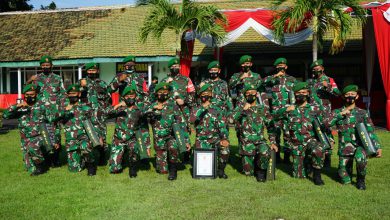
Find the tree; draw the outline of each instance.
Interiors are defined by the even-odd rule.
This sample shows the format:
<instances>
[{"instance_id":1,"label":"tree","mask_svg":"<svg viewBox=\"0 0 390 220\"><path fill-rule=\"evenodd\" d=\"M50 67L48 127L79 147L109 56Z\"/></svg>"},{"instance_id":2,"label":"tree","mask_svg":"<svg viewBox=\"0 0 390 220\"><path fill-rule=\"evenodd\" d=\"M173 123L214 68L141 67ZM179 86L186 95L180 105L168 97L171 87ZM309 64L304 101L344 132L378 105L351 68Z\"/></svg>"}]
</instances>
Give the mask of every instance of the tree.
<instances>
[{"instance_id":1,"label":"tree","mask_svg":"<svg viewBox=\"0 0 390 220\"><path fill-rule=\"evenodd\" d=\"M33 9L33 6L28 4L28 1L30 0L1 0L0 3L0 12L15 11L28 11Z\"/></svg>"},{"instance_id":2,"label":"tree","mask_svg":"<svg viewBox=\"0 0 390 220\"><path fill-rule=\"evenodd\" d=\"M317 59L318 48L322 49L323 41L326 31L333 30L334 36L330 50L330 54L335 54L340 52L344 49L347 38L347 36L351 31L353 23L351 15L344 12L343 7L351 7L358 21L364 23L365 19L365 11L359 4L359 0L295 0L293 6L294 7L289 7L285 10L281 10L277 12L275 19L273 23L275 37L279 42L284 43L284 30L292 34L304 22L313 32L312 36L313 40L312 44L313 56L313 61ZM288 0L276 0L273 7L277 8Z\"/></svg>"},{"instance_id":3,"label":"tree","mask_svg":"<svg viewBox=\"0 0 390 220\"><path fill-rule=\"evenodd\" d=\"M57 7L54 1L53 1L47 6L45 6L41 5L41 10L56 10Z\"/></svg>"},{"instance_id":4,"label":"tree","mask_svg":"<svg viewBox=\"0 0 390 220\"><path fill-rule=\"evenodd\" d=\"M184 38L187 31L192 31L203 36L209 35L217 42L223 41L225 34L223 26L226 22L226 19L222 13L214 6L203 5L187 0L183 0L180 6L178 4L174 4L169 0L150 0L146 3L151 6L151 10L144 20L143 25L140 29L140 38L141 42L145 43L149 35L151 35L158 40L160 40L163 33L166 29L173 30L176 36L175 38L176 52L177 56L180 56L182 51L186 51L186 45Z\"/></svg>"}]
</instances>

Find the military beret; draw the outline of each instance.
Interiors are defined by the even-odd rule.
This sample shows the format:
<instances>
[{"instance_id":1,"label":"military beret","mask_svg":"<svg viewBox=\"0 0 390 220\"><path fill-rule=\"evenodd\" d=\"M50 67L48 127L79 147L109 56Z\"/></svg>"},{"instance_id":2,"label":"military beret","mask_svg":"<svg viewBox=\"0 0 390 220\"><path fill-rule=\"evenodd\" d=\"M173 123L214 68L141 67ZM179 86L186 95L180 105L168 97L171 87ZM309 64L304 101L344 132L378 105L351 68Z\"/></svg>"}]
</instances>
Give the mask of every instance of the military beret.
<instances>
[{"instance_id":1,"label":"military beret","mask_svg":"<svg viewBox=\"0 0 390 220\"><path fill-rule=\"evenodd\" d=\"M249 55L245 55L241 56L241 57L239 61L240 65L241 65L246 62L252 62L252 57Z\"/></svg>"},{"instance_id":2,"label":"military beret","mask_svg":"<svg viewBox=\"0 0 390 220\"><path fill-rule=\"evenodd\" d=\"M287 66L287 59L285 58L281 58L283 57L276 59L273 65L276 66L279 64L286 64Z\"/></svg>"},{"instance_id":3,"label":"military beret","mask_svg":"<svg viewBox=\"0 0 390 220\"><path fill-rule=\"evenodd\" d=\"M46 55L45 55L43 56L42 56L40 60L40 64L45 63L52 63L52 58L50 56Z\"/></svg>"},{"instance_id":4,"label":"military beret","mask_svg":"<svg viewBox=\"0 0 390 220\"><path fill-rule=\"evenodd\" d=\"M293 92L296 92L304 89L308 89L308 83L306 82L299 82L295 83L295 84L293 88Z\"/></svg>"},{"instance_id":5,"label":"military beret","mask_svg":"<svg viewBox=\"0 0 390 220\"><path fill-rule=\"evenodd\" d=\"M246 92L250 90L256 90L257 92L257 89L255 85L251 84L247 83L249 84L245 84L244 87L244 92Z\"/></svg>"},{"instance_id":6,"label":"military beret","mask_svg":"<svg viewBox=\"0 0 390 220\"><path fill-rule=\"evenodd\" d=\"M127 63L128 62L135 62L135 56L130 55L126 57L123 59L123 62Z\"/></svg>"},{"instance_id":7,"label":"military beret","mask_svg":"<svg viewBox=\"0 0 390 220\"><path fill-rule=\"evenodd\" d=\"M220 65L218 61L213 61L209 63L208 68L208 69L215 68L220 68Z\"/></svg>"},{"instance_id":8,"label":"military beret","mask_svg":"<svg viewBox=\"0 0 390 220\"><path fill-rule=\"evenodd\" d=\"M162 89L170 90L169 89L169 84L165 82L161 82L157 84L155 88L155 92L157 92Z\"/></svg>"},{"instance_id":9,"label":"military beret","mask_svg":"<svg viewBox=\"0 0 390 220\"><path fill-rule=\"evenodd\" d=\"M71 92L80 92L80 85L78 84L73 84L68 87L66 92L68 93Z\"/></svg>"},{"instance_id":10,"label":"military beret","mask_svg":"<svg viewBox=\"0 0 390 220\"><path fill-rule=\"evenodd\" d=\"M27 84L23 89L22 93L24 94L29 91L35 91L39 90L39 87L37 85L31 84Z\"/></svg>"},{"instance_id":11,"label":"military beret","mask_svg":"<svg viewBox=\"0 0 390 220\"><path fill-rule=\"evenodd\" d=\"M99 68L99 64L95 63L96 62L93 62L85 64L85 70L94 69L98 69Z\"/></svg>"},{"instance_id":12,"label":"military beret","mask_svg":"<svg viewBox=\"0 0 390 220\"><path fill-rule=\"evenodd\" d=\"M168 68L170 68L174 65L176 64L180 64L180 60L177 58L171 58L173 59L169 60L168 64Z\"/></svg>"},{"instance_id":13,"label":"military beret","mask_svg":"<svg viewBox=\"0 0 390 220\"><path fill-rule=\"evenodd\" d=\"M128 94L134 94L136 91L136 86L133 82L131 86L129 86L125 87L125 88L122 93L121 96L124 96Z\"/></svg>"},{"instance_id":14,"label":"military beret","mask_svg":"<svg viewBox=\"0 0 390 220\"><path fill-rule=\"evenodd\" d=\"M211 91L211 85L206 83L207 84L205 84L199 89L198 93L199 95L204 92L207 91Z\"/></svg>"},{"instance_id":15,"label":"military beret","mask_svg":"<svg viewBox=\"0 0 390 220\"><path fill-rule=\"evenodd\" d=\"M344 94L351 91L357 92L358 90L358 86L353 84L347 86L343 89L342 94Z\"/></svg>"},{"instance_id":16,"label":"military beret","mask_svg":"<svg viewBox=\"0 0 390 220\"><path fill-rule=\"evenodd\" d=\"M322 66L323 64L323 60L321 59L319 59L315 61L310 65L310 69L312 69L317 66Z\"/></svg>"}]
</instances>

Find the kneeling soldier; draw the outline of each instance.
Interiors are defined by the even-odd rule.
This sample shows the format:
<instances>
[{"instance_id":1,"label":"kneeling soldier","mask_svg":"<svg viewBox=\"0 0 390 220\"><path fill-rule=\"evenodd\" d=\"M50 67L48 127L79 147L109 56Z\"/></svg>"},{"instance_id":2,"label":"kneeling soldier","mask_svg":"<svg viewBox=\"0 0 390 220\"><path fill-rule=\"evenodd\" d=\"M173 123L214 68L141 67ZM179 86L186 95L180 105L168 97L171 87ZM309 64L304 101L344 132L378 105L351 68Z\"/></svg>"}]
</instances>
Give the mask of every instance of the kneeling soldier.
<instances>
[{"instance_id":1,"label":"kneeling soldier","mask_svg":"<svg viewBox=\"0 0 390 220\"><path fill-rule=\"evenodd\" d=\"M191 123L194 123L196 131L196 135L195 148L202 149L210 149L217 148L219 153L218 158L218 174L219 178L227 179L228 177L224 171L229 155L229 144L228 140L229 134L228 130L222 115L223 114L222 110L218 107L211 104L212 94L212 89L210 84L205 84L200 88L199 93L201 104L193 109L191 115L190 119Z\"/></svg>"},{"instance_id":2,"label":"kneeling soldier","mask_svg":"<svg viewBox=\"0 0 390 220\"><path fill-rule=\"evenodd\" d=\"M113 137L111 150L109 164L110 173L118 173L122 172L122 159L126 148L129 155L129 177L132 178L137 176L137 162L140 157L140 151L142 147L137 141L137 131L140 135L140 128L142 117L143 117L141 108L142 107L136 104L136 85L134 84L126 87L121 94L123 99L124 100L113 108L111 107L108 112L108 118L116 118L114 135ZM150 148L146 148L147 154L150 157Z\"/></svg>"},{"instance_id":3,"label":"kneeling soldier","mask_svg":"<svg viewBox=\"0 0 390 220\"><path fill-rule=\"evenodd\" d=\"M243 89L243 93L246 102L241 106L237 106L230 117L236 122L239 123L240 128L239 130L242 144L239 152L242 157L243 171L247 176L252 175L255 173L257 181L262 182L266 182L266 171L269 162L271 150L279 151L276 145L275 139L271 137L271 146L268 145L264 136L265 129L271 121L271 115L265 110L264 106L260 105L257 100L259 96L256 86L250 84L246 84Z\"/></svg>"}]
</instances>

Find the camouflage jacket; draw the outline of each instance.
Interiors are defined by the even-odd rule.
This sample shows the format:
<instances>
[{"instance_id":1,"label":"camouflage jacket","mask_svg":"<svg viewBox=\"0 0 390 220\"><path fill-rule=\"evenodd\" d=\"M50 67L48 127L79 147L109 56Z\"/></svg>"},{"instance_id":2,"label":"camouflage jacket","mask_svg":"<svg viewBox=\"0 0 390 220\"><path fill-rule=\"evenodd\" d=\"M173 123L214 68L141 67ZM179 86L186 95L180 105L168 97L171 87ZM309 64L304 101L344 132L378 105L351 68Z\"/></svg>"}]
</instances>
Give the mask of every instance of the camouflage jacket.
<instances>
[{"instance_id":1,"label":"camouflage jacket","mask_svg":"<svg viewBox=\"0 0 390 220\"><path fill-rule=\"evenodd\" d=\"M366 110L356 107L351 110L350 114L343 116L342 117L340 113L346 108L342 107L343 108L336 109L332 112L331 116L327 122L329 127L335 125L337 126L339 142L339 148L338 155L348 156L353 155L357 147L362 145L359 138L357 133L356 124L361 122L365 124L368 132L376 147L381 148L381 145L377 136L374 132L374 126Z\"/></svg>"},{"instance_id":2,"label":"camouflage jacket","mask_svg":"<svg viewBox=\"0 0 390 220\"><path fill-rule=\"evenodd\" d=\"M332 83L329 77L324 74L322 74L322 76L318 78L308 80L309 85L311 89L311 94L313 99L318 105L329 104L330 104L329 99L333 96L338 96L341 94L337 86L334 82ZM323 84L324 80L327 84L327 86L324 86ZM325 103L322 102L326 101L325 102Z\"/></svg>"},{"instance_id":3,"label":"camouflage jacket","mask_svg":"<svg viewBox=\"0 0 390 220\"><path fill-rule=\"evenodd\" d=\"M192 109L190 119L191 123L194 123L196 131L196 142L195 144L197 148L201 148L201 143L207 142L213 148L219 141L224 140L228 140L229 132L226 125L222 119L221 110L220 108L212 104L207 108L200 105Z\"/></svg>"},{"instance_id":4,"label":"camouflage jacket","mask_svg":"<svg viewBox=\"0 0 390 220\"><path fill-rule=\"evenodd\" d=\"M240 104L245 103L245 99L243 93L244 85L248 83L256 86L256 87L258 91L262 91L262 80L260 74L250 71L250 76L241 80L240 77L242 76L243 72L234 73L229 82L229 89L231 90L235 90L237 95L236 99L238 104Z\"/></svg>"},{"instance_id":5,"label":"camouflage jacket","mask_svg":"<svg viewBox=\"0 0 390 220\"><path fill-rule=\"evenodd\" d=\"M131 73L133 74L128 74L128 76L123 82L119 82L118 77L119 76L115 76L111 82L108 87L108 91L109 93L113 93L119 90L119 94L121 94L125 88L125 87L130 86L134 81L137 89L136 94L137 92L137 102L147 102L148 100L148 89L145 81L141 74L137 73Z\"/></svg>"},{"instance_id":6,"label":"camouflage jacket","mask_svg":"<svg viewBox=\"0 0 390 220\"><path fill-rule=\"evenodd\" d=\"M106 82L100 79L92 80L88 78L86 79L87 83L87 87L81 87L82 92L84 89L87 93L87 103L94 109L104 109L111 105L110 100L111 96L108 90Z\"/></svg>"},{"instance_id":7,"label":"camouflage jacket","mask_svg":"<svg viewBox=\"0 0 390 220\"><path fill-rule=\"evenodd\" d=\"M200 83L210 84L212 89L213 100L216 102L214 104L221 108L224 112L226 114L230 113L233 109L233 104L230 96L229 95L229 90L226 81L219 79L217 80L207 79Z\"/></svg>"},{"instance_id":8,"label":"camouflage jacket","mask_svg":"<svg viewBox=\"0 0 390 220\"><path fill-rule=\"evenodd\" d=\"M294 86L296 79L293 77L286 74L284 75L276 78L273 76L268 76L264 79L264 83L266 87L271 87L272 95L271 101L270 105L271 105L272 112L273 112L283 107L287 104L294 104L289 101L291 95L289 95L290 91L292 92L292 87Z\"/></svg>"},{"instance_id":9,"label":"camouflage jacket","mask_svg":"<svg viewBox=\"0 0 390 220\"><path fill-rule=\"evenodd\" d=\"M195 89L193 84L190 78L187 77L180 74L179 74L175 76L174 75L173 80L170 84L172 94L170 99L173 100L177 98L180 98L184 100L185 105L191 108L196 104L194 98L195 100ZM170 76L168 76L161 81L163 82L167 82L167 81Z\"/></svg>"}]
</instances>

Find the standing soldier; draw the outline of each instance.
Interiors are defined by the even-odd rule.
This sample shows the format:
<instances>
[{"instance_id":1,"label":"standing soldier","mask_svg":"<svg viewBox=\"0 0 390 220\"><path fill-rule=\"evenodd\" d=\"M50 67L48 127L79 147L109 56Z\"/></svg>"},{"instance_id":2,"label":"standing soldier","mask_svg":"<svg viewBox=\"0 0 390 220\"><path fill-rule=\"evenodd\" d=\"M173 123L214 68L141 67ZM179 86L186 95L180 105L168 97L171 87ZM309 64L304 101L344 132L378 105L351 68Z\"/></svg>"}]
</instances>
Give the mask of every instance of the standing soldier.
<instances>
[{"instance_id":1,"label":"standing soldier","mask_svg":"<svg viewBox=\"0 0 390 220\"><path fill-rule=\"evenodd\" d=\"M273 113L279 109L288 105L292 105L295 103L291 103L292 98L292 89L296 80L294 77L288 75L286 72L288 68L287 64L287 60L284 58L279 58L275 60L274 65L276 70L276 74L268 76L264 79L264 83L266 87L271 87L272 95L270 106ZM269 132L276 137L276 142L279 149L280 147L280 137L283 131L284 147L283 149L284 153L284 162L289 164L289 158L291 150L289 143L289 135L286 131L285 123L281 120L274 120L272 128ZM280 152L276 154L276 160L280 162Z\"/></svg>"},{"instance_id":2,"label":"standing soldier","mask_svg":"<svg viewBox=\"0 0 390 220\"><path fill-rule=\"evenodd\" d=\"M68 87L67 91L69 103L64 110L59 113L57 120L61 121L64 125L68 163L68 169L72 172L79 172L84 168L84 163L88 171L88 175L91 176L96 175L97 168L92 143L85 130L84 123L85 120L90 120L94 124L95 132L99 129L95 126L99 123L95 115L95 111L88 104L79 102L81 94L80 85L74 84ZM103 143L103 139L101 137L99 142Z\"/></svg>"},{"instance_id":3,"label":"standing soldier","mask_svg":"<svg viewBox=\"0 0 390 220\"><path fill-rule=\"evenodd\" d=\"M222 111L221 115L223 119L226 126L228 127L228 123L227 118L230 113L233 109L233 106L231 98L229 95L229 91L227 83L219 77L221 71L220 66L218 61L213 61L208 64L209 75L209 79L207 79L202 82L201 81L200 87L201 87L206 84L209 84L211 88L212 92L212 101L215 102L214 104L219 107Z\"/></svg>"},{"instance_id":4,"label":"standing soldier","mask_svg":"<svg viewBox=\"0 0 390 220\"><path fill-rule=\"evenodd\" d=\"M111 96L107 89L107 85L105 81L99 78L99 74L100 72L99 68L99 64L92 62L85 65L85 69L87 73L87 79L80 79L81 92L86 92L86 99L87 103L94 111L94 116L97 122L96 126L99 136L103 138L103 146L99 147L99 165L104 165L106 161L105 160L105 153L108 148L106 144L107 127L106 126L106 116L105 111L110 105L111 100Z\"/></svg>"},{"instance_id":5,"label":"standing soldier","mask_svg":"<svg viewBox=\"0 0 390 220\"><path fill-rule=\"evenodd\" d=\"M149 119L153 129L154 141L154 145L156 153L156 168L157 172L164 174L168 173L168 161L169 163L169 173L168 180L175 180L177 177L177 166L179 155L178 145L174 133L173 128L174 124L180 124L185 123L184 117L178 106L169 98L169 84L162 82L156 86L155 90L157 101L151 104L151 106L147 109L146 113ZM188 152L190 149L190 143L186 144ZM184 126L183 134L188 133Z\"/></svg>"},{"instance_id":6,"label":"standing soldier","mask_svg":"<svg viewBox=\"0 0 390 220\"><path fill-rule=\"evenodd\" d=\"M349 85L344 88L342 92L342 96L346 105L339 109L334 110L332 114L333 115L329 125L333 125L336 124L338 130L339 144L338 154L339 156L339 162L338 173L342 183L345 184L350 184L352 176L353 158L356 162L357 178L356 187L360 190L366 190L365 180L367 163L368 158L366 149L363 147L363 143L358 136L357 127L356 129L358 123L363 123L367 130L369 137L377 148L376 157L382 157L382 150L378 138L374 132L374 126L366 111L357 107L356 106L356 101L359 97L358 92L358 86L354 85Z\"/></svg>"},{"instance_id":7,"label":"standing soldier","mask_svg":"<svg viewBox=\"0 0 390 220\"><path fill-rule=\"evenodd\" d=\"M136 133L140 130L140 123L142 120L142 107L138 104L136 104L136 88L135 83L131 86L129 86L124 89L121 95L124 100L113 108L111 106L107 116L111 117L116 118L115 127L110 156L109 166L110 173L121 173L123 168L122 167L122 161L124 152L127 148L129 156L129 177L132 178L137 176L137 162L140 158L140 151L143 146L139 146L139 143L137 143ZM147 146L147 153L150 157L150 146Z\"/></svg>"},{"instance_id":8,"label":"standing soldier","mask_svg":"<svg viewBox=\"0 0 390 220\"><path fill-rule=\"evenodd\" d=\"M41 69L41 73L34 75L25 83L28 84L32 83L38 86L41 86L40 91L38 95L38 102L45 107L46 111L47 117L54 118L59 109L61 109L60 103L64 103L63 100L65 97L66 92L63 86L63 82L62 77L52 72L52 58L46 55L41 57L40 62ZM58 123L52 123L51 125L55 132L55 146L54 153L50 155L50 164L52 167L56 167L60 166L59 155L61 148L61 130Z\"/></svg>"},{"instance_id":9,"label":"standing soldier","mask_svg":"<svg viewBox=\"0 0 390 220\"><path fill-rule=\"evenodd\" d=\"M339 96L340 92L334 80L326 75L324 72L323 60L320 59L313 62L310 67L312 71L312 75L313 79L309 82L311 89L312 100L326 112L326 114L330 114L332 110L331 105L330 98L333 96ZM331 158L332 150L330 149L326 151L325 158L324 167L330 167L331 163ZM335 142L332 133L330 129L326 129L326 135L331 139L332 147Z\"/></svg>"},{"instance_id":10,"label":"standing soldier","mask_svg":"<svg viewBox=\"0 0 390 220\"><path fill-rule=\"evenodd\" d=\"M45 115L45 111L44 107L37 102L37 94L39 93L39 89L36 85L32 84L26 84L23 90L24 96L24 100L22 103L10 106L4 113L3 116L6 119L10 119L17 118L18 120L21 139L21 148L24 162L26 170L33 176L43 174L46 170L44 164L44 156L43 139L40 132L42 123L46 120Z\"/></svg>"},{"instance_id":11,"label":"standing soldier","mask_svg":"<svg viewBox=\"0 0 390 220\"><path fill-rule=\"evenodd\" d=\"M231 116L234 121L240 125L240 131L239 129L242 144L240 146L239 152L242 158L243 172L248 176L255 174L257 181L262 182L266 182L266 171L269 162L271 150L278 151L278 149L275 143L275 139L270 136L271 147L268 145L264 135L265 129L271 121L272 119L268 111L261 105L257 101L258 94L256 85L249 84L245 84L243 91L242 89L246 103L243 104L236 107Z\"/></svg>"},{"instance_id":12,"label":"standing soldier","mask_svg":"<svg viewBox=\"0 0 390 220\"><path fill-rule=\"evenodd\" d=\"M292 145L293 165L293 177L298 178L307 178L306 165L309 165L308 170L312 165L313 171L313 182L317 185L324 185L321 176L321 170L323 165L325 149L326 147L315 138L316 134L313 128L313 123L314 117L318 117L321 122L323 119L323 112L315 105L311 105L308 101L310 95L308 85L306 82L299 82L294 85L293 90L295 94L296 104L280 108L275 113L275 119L281 118L285 120L286 131L290 133L289 140Z\"/></svg>"},{"instance_id":13,"label":"standing soldier","mask_svg":"<svg viewBox=\"0 0 390 220\"><path fill-rule=\"evenodd\" d=\"M225 168L228 161L229 153L229 132L222 117L223 112L221 110L218 106L213 104L212 99L213 96L212 87L210 84L204 84L200 89L198 93L201 103L198 107L193 108L190 119L192 123L194 123L196 131L196 135L195 148L200 149L211 149L218 148L218 174L219 178L227 179L228 177L225 173Z\"/></svg>"}]
</instances>

